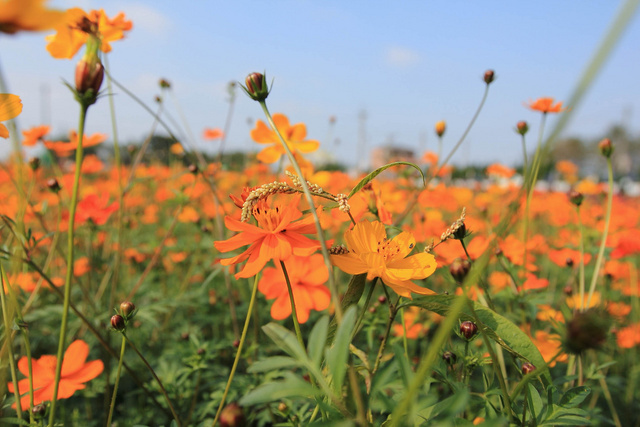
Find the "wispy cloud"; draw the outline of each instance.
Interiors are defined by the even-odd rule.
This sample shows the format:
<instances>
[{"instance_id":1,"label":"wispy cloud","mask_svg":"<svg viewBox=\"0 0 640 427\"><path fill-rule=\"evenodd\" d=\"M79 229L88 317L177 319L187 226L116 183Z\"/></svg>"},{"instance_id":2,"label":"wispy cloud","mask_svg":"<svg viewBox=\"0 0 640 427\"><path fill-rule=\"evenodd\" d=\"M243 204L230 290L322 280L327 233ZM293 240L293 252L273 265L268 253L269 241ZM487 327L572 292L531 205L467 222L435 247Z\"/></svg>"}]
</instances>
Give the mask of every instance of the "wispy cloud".
<instances>
[{"instance_id":1,"label":"wispy cloud","mask_svg":"<svg viewBox=\"0 0 640 427\"><path fill-rule=\"evenodd\" d=\"M167 33L167 31L172 27L172 23L169 18L158 10L149 5L135 2L126 2L121 9L125 12L127 18L133 21L134 28L142 30L156 36L160 36Z\"/></svg>"},{"instance_id":2,"label":"wispy cloud","mask_svg":"<svg viewBox=\"0 0 640 427\"><path fill-rule=\"evenodd\" d=\"M385 62L390 65L395 67L402 68L407 68L412 66L419 62L421 58L419 53L415 51L405 47L397 46L391 46L386 48L385 55Z\"/></svg>"}]
</instances>

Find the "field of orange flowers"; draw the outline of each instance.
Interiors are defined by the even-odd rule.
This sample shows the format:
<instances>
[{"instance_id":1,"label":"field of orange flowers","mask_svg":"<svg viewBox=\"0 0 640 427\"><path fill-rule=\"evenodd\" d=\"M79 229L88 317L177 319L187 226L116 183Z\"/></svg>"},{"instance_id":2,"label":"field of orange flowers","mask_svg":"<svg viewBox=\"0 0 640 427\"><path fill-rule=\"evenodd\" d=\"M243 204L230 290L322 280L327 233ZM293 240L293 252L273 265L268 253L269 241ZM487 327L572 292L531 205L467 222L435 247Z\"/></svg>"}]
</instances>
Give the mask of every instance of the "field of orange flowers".
<instances>
[{"instance_id":1,"label":"field of orange flowers","mask_svg":"<svg viewBox=\"0 0 640 427\"><path fill-rule=\"evenodd\" d=\"M124 13L109 18L103 11L49 11L42 0L11 0L0 3L0 30L5 37L20 31L49 31L47 49L54 58L73 58L83 51L71 90L82 116L66 141L50 141L48 125L20 131L11 120L22 112L20 94L0 93L0 136L16 149L0 170L0 256L1 276L0 425L350 426L459 425L638 425L640 421L639 307L640 199L615 192L614 145L606 138L597 147L607 166L608 180L600 183L584 178L573 162L561 161L554 168L570 191L543 190L537 185L541 162L554 140L544 137L546 116L566 113L563 103L544 97L526 104L541 115L538 124L517 123L513 139L524 146L522 174L502 164L489 165L483 180L454 182L449 158L428 151L417 164L398 160L366 173L321 170L306 157L322 144L308 136L306 126L268 109L269 78L259 73L248 74L241 89L265 112L249 135L261 150L235 169L222 157L211 159L173 140L162 162L151 160L147 142L133 149L130 161L123 162L117 140L109 161L84 151L107 140L106 134L85 135L84 122L95 102L108 102L112 84L101 60L133 26ZM23 146L41 146L42 158L25 158ZM491 70L484 73L485 92L479 112L496 77ZM225 138L221 129L205 129L205 139ZM441 139L447 130L445 122L435 124L435 133Z\"/></svg>"}]
</instances>

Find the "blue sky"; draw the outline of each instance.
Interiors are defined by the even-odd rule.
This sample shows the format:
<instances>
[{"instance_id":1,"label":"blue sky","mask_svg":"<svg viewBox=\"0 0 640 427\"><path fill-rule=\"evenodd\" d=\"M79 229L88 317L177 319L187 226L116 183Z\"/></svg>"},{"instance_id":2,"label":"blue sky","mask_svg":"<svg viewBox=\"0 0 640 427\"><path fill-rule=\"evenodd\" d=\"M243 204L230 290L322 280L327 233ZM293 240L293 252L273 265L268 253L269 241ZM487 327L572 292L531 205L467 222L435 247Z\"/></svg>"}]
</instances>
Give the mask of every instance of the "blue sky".
<instances>
[{"instance_id":1,"label":"blue sky","mask_svg":"<svg viewBox=\"0 0 640 427\"><path fill-rule=\"evenodd\" d=\"M620 2L601 0L459 2L443 1L204 1L58 1L50 2L57 7L104 8L110 17L122 10L135 24L125 40L115 42L108 60L114 77L153 107L160 77L170 81L200 148L217 151L217 143L200 140L203 127L223 127L228 107L226 88L230 81L243 81L248 72L265 70L275 83L268 101L270 111L287 113L292 123L306 122L309 137L320 140L324 149L340 161L351 163L362 154L357 152L359 113L366 110L366 135L368 148L391 142L418 151L437 148L433 126L439 119L448 121L443 152L454 145L473 114L484 90L483 71L494 68L497 76L478 122L453 160L457 164L501 162L514 165L521 160L520 142L513 129L518 120L529 120L533 129L529 143L533 147L540 116L524 108L523 102L547 95L566 101L616 13ZM57 137L77 126L78 108L61 79L72 81L75 64L81 54L72 60L54 60L47 54L43 33L0 36L0 64L10 91L23 97L24 110L17 123L22 129L48 121ZM624 120L635 136L640 132L640 49L640 22L636 16L575 114L564 135L600 139L611 126ZM149 131L153 119L118 89L115 96L120 140L140 143ZM263 118L259 106L239 91L227 143L228 149L259 149L249 138L250 122ZM106 98L89 112L88 131L112 134ZM166 99L171 117L180 118L172 99ZM329 117L336 117L335 128L330 132ZM7 153L8 143L0 147L0 154ZM43 87L50 95L43 98Z\"/></svg>"}]
</instances>

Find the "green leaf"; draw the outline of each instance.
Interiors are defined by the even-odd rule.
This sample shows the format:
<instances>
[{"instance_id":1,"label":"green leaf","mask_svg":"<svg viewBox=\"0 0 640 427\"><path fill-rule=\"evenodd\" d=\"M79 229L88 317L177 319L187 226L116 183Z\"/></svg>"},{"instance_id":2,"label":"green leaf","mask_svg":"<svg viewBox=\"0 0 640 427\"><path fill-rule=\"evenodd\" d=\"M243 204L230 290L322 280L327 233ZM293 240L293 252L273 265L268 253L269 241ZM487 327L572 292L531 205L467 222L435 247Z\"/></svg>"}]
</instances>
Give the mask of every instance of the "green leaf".
<instances>
[{"instance_id":1,"label":"green leaf","mask_svg":"<svg viewBox=\"0 0 640 427\"><path fill-rule=\"evenodd\" d=\"M348 308L358 303L364 291L366 282L367 273L362 273L351 277L347 290L342 298L341 305L343 313L347 311ZM334 316L329 327L327 338L327 344L331 344L337 327L337 318Z\"/></svg>"},{"instance_id":2,"label":"green leaf","mask_svg":"<svg viewBox=\"0 0 640 427\"><path fill-rule=\"evenodd\" d=\"M351 339L351 334L355 324L357 308L352 306L345 312L341 322L338 327L334 343L332 347L326 350L326 364L329 371L332 376L332 386L336 394L340 395L347 367L347 361L349 354L349 346Z\"/></svg>"},{"instance_id":3,"label":"green leaf","mask_svg":"<svg viewBox=\"0 0 640 427\"><path fill-rule=\"evenodd\" d=\"M323 351L326 343L329 320L328 316L324 316L318 320L312 329L309 336L307 345L309 357L318 368L322 360Z\"/></svg>"},{"instance_id":4,"label":"green leaf","mask_svg":"<svg viewBox=\"0 0 640 427\"><path fill-rule=\"evenodd\" d=\"M534 386L530 383L528 384L529 398L529 411L531 412L533 419L537 419L543 408L543 402L538 392Z\"/></svg>"},{"instance_id":5,"label":"green leaf","mask_svg":"<svg viewBox=\"0 0 640 427\"><path fill-rule=\"evenodd\" d=\"M567 408L574 408L580 405L584 400L591 392L591 388L584 386L580 386L571 389L564 393L558 405Z\"/></svg>"},{"instance_id":6,"label":"green leaf","mask_svg":"<svg viewBox=\"0 0 640 427\"><path fill-rule=\"evenodd\" d=\"M506 350L517 357L532 363L537 367L545 366L545 362L539 351L528 336L517 326L509 320L486 307L472 301L474 310L482 324L478 324L478 329L482 327L487 336L496 342ZM417 306L432 311L443 316L447 315L451 306L457 297L453 295L428 295L403 304L398 307ZM459 319L477 322L468 306L464 306ZM551 377L547 369L540 374L546 386L551 383Z\"/></svg>"},{"instance_id":7,"label":"green leaf","mask_svg":"<svg viewBox=\"0 0 640 427\"><path fill-rule=\"evenodd\" d=\"M296 360L290 357L282 356L274 356L263 360L259 360L251 364L251 366L246 370L251 373L260 372L264 372L282 369L285 368L291 368L300 364Z\"/></svg>"},{"instance_id":8,"label":"green leaf","mask_svg":"<svg viewBox=\"0 0 640 427\"><path fill-rule=\"evenodd\" d=\"M421 176L424 184L425 179L424 175L421 169L416 165L412 163L408 162L394 162L383 166L377 169L370 173L361 180L351 191L348 196L350 198L382 172L387 169L394 166L405 165L410 166L418 170Z\"/></svg>"},{"instance_id":9,"label":"green leaf","mask_svg":"<svg viewBox=\"0 0 640 427\"><path fill-rule=\"evenodd\" d=\"M412 374L410 366L403 349L397 344L393 346L393 349L395 356L394 358L397 364L400 375L401 378L405 387L408 387L411 379L412 378Z\"/></svg>"},{"instance_id":10,"label":"green leaf","mask_svg":"<svg viewBox=\"0 0 640 427\"><path fill-rule=\"evenodd\" d=\"M261 404L276 401L287 398L309 398L322 394L320 390L314 387L307 382L291 373L285 373L285 379L281 381L276 381L263 384L251 391L239 400L240 406L247 406Z\"/></svg>"},{"instance_id":11,"label":"green leaf","mask_svg":"<svg viewBox=\"0 0 640 427\"><path fill-rule=\"evenodd\" d=\"M305 349L302 348L295 335L295 334L282 326L273 322L272 322L262 327L263 331L273 340L278 347L300 362L307 363L309 362Z\"/></svg>"}]
</instances>

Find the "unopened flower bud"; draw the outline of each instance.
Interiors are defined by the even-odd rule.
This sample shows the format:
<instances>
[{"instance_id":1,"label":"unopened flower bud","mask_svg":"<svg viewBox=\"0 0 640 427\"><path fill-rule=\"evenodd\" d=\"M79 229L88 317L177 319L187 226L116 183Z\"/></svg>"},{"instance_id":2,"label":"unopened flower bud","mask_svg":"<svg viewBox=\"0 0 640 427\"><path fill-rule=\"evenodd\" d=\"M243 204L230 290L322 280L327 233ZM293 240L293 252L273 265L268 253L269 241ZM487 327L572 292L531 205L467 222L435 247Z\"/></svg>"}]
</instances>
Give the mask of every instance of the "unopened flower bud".
<instances>
[{"instance_id":1,"label":"unopened flower bud","mask_svg":"<svg viewBox=\"0 0 640 427\"><path fill-rule=\"evenodd\" d=\"M197 165L193 164L190 164L188 167L189 172L195 175L198 173L198 169Z\"/></svg>"},{"instance_id":2,"label":"unopened flower bud","mask_svg":"<svg viewBox=\"0 0 640 427\"><path fill-rule=\"evenodd\" d=\"M493 70L487 70L484 74L484 80L487 85L493 82L495 78L495 74Z\"/></svg>"},{"instance_id":3,"label":"unopened flower bud","mask_svg":"<svg viewBox=\"0 0 640 427\"><path fill-rule=\"evenodd\" d=\"M35 405L32 409L32 413L34 417L35 420L41 420L45 418L47 410L47 407L45 403L40 403L42 404Z\"/></svg>"},{"instance_id":4,"label":"unopened flower bud","mask_svg":"<svg viewBox=\"0 0 640 427\"><path fill-rule=\"evenodd\" d=\"M442 358L444 361L448 366L452 366L456 363L457 359L457 358L456 354L450 351L445 351L442 356Z\"/></svg>"},{"instance_id":5,"label":"unopened flower bud","mask_svg":"<svg viewBox=\"0 0 640 427\"><path fill-rule=\"evenodd\" d=\"M386 296L382 295L380 297L379 295L378 301L381 305L382 304L386 303L387 299Z\"/></svg>"},{"instance_id":6,"label":"unopened flower bud","mask_svg":"<svg viewBox=\"0 0 640 427\"><path fill-rule=\"evenodd\" d=\"M465 238L467 234L467 230L465 225L463 221L462 223L455 231L452 235L454 239L461 240Z\"/></svg>"},{"instance_id":7,"label":"unopened flower bud","mask_svg":"<svg viewBox=\"0 0 640 427\"><path fill-rule=\"evenodd\" d=\"M266 81L266 77L261 73L255 72L248 75L245 80L246 87L244 88L246 93L253 99L257 101L262 101L266 99L269 94L268 87Z\"/></svg>"},{"instance_id":8,"label":"unopened flower bud","mask_svg":"<svg viewBox=\"0 0 640 427\"><path fill-rule=\"evenodd\" d=\"M523 136L528 132L529 128L528 123L525 121L519 121L516 126L516 129L519 134Z\"/></svg>"},{"instance_id":9,"label":"unopened flower bud","mask_svg":"<svg viewBox=\"0 0 640 427\"><path fill-rule=\"evenodd\" d=\"M162 89L167 89L171 88L171 85L169 81L165 79L160 79L159 84L159 85L161 88Z\"/></svg>"},{"instance_id":10,"label":"unopened flower bud","mask_svg":"<svg viewBox=\"0 0 640 427\"><path fill-rule=\"evenodd\" d=\"M570 202L576 206L580 206L582 203L584 199L584 195L581 193L575 190L570 190L568 194L568 195Z\"/></svg>"},{"instance_id":11,"label":"unopened flower bud","mask_svg":"<svg viewBox=\"0 0 640 427\"><path fill-rule=\"evenodd\" d=\"M287 411L288 407L286 403L282 402L280 402L278 406L278 410L281 412L283 412Z\"/></svg>"},{"instance_id":12,"label":"unopened flower bud","mask_svg":"<svg viewBox=\"0 0 640 427\"><path fill-rule=\"evenodd\" d=\"M586 311L576 313L572 319L567 323L567 334L565 342L565 347L570 353L579 354L589 349L598 349L606 340L610 324L610 320L605 311L598 309L590 309Z\"/></svg>"},{"instance_id":13,"label":"unopened flower bud","mask_svg":"<svg viewBox=\"0 0 640 427\"><path fill-rule=\"evenodd\" d=\"M529 362L525 362L522 366L521 370L523 374L524 375L528 374L536 369L534 365L533 364Z\"/></svg>"},{"instance_id":14,"label":"unopened flower bud","mask_svg":"<svg viewBox=\"0 0 640 427\"><path fill-rule=\"evenodd\" d=\"M569 267L573 267L574 263L574 262L573 258L569 257L567 257L565 261L566 266Z\"/></svg>"},{"instance_id":15,"label":"unopened flower bud","mask_svg":"<svg viewBox=\"0 0 640 427\"><path fill-rule=\"evenodd\" d=\"M120 332L124 331L126 327L126 323L124 318L120 315L115 315L111 317L111 325L113 329Z\"/></svg>"},{"instance_id":16,"label":"unopened flower bud","mask_svg":"<svg viewBox=\"0 0 640 427\"><path fill-rule=\"evenodd\" d=\"M37 156L29 160L29 165L30 167L34 172L38 170L40 166L40 160Z\"/></svg>"},{"instance_id":17,"label":"unopened flower bud","mask_svg":"<svg viewBox=\"0 0 640 427\"><path fill-rule=\"evenodd\" d=\"M438 121L435 125L435 131L438 137L442 137L446 130L446 122L444 121Z\"/></svg>"},{"instance_id":18,"label":"unopened flower bud","mask_svg":"<svg viewBox=\"0 0 640 427\"><path fill-rule=\"evenodd\" d=\"M566 285L563 289L563 293L568 296L571 296L573 293L573 287L570 285Z\"/></svg>"},{"instance_id":19,"label":"unopened flower bud","mask_svg":"<svg viewBox=\"0 0 640 427\"><path fill-rule=\"evenodd\" d=\"M61 188L58 182L55 178L50 178L52 179L47 180L46 184L49 190L57 194L60 190Z\"/></svg>"},{"instance_id":20,"label":"unopened flower bud","mask_svg":"<svg viewBox=\"0 0 640 427\"><path fill-rule=\"evenodd\" d=\"M471 263L466 259L456 258L451 264L449 268L450 273L454 277L456 281L460 283L464 281L464 280L471 268Z\"/></svg>"},{"instance_id":21,"label":"unopened flower bud","mask_svg":"<svg viewBox=\"0 0 640 427\"><path fill-rule=\"evenodd\" d=\"M220 425L223 427L241 427L246 425L246 420L243 413L242 408L236 403L230 403L223 409L220 415Z\"/></svg>"},{"instance_id":22,"label":"unopened flower bud","mask_svg":"<svg viewBox=\"0 0 640 427\"><path fill-rule=\"evenodd\" d=\"M478 329L477 325L473 322L469 321L463 321L460 326L460 332L467 340L471 340L477 333Z\"/></svg>"},{"instance_id":23,"label":"unopened flower bud","mask_svg":"<svg viewBox=\"0 0 640 427\"><path fill-rule=\"evenodd\" d=\"M129 301L125 301L120 304L120 312L123 317L128 320L129 319L134 315L136 309L135 305L131 302Z\"/></svg>"},{"instance_id":24,"label":"unopened flower bud","mask_svg":"<svg viewBox=\"0 0 640 427\"><path fill-rule=\"evenodd\" d=\"M104 69L99 60L95 61L88 60L83 57L77 64L75 72L75 77L76 91L81 95L86 94L89 90L93 90L93 95L97 96L101 86L104 76Z\"/></svg>"},{"instance_id":25,"label":"unopened flower bud","mask_svg":"<svg viewBox=\"0 0 640 427\"><path fill-rule=\"evenodd\" d=\"M610 139L609 138L605 138L598 144L600 151L605 158L610 158L614 150L614 148Z\"/></svg>"}]
</instances>

